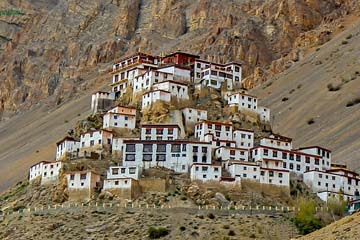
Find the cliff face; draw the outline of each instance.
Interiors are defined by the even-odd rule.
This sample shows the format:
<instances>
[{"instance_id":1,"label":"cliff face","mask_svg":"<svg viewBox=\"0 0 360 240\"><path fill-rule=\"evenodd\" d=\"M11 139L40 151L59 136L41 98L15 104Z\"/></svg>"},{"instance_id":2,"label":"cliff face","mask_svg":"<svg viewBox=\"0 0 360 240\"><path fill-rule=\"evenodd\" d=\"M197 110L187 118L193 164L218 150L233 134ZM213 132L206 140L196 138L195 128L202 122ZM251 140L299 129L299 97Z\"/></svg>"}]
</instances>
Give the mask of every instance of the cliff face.
<instances>
[{"instance_id":1,"label":"cliff face","mask_svg":"<svg viewBox=\"0 0 360 240\"><path fill-rule=\"evenodd\" d=\"M23 14L0 15L0 118L10 116L16 111L26 110L38 102L44 102L53 107L79 94L92 88L104 69L116 58L127 53L131 53L139 48L143 51L158 54L163 51L170 52L178 49L198 53L205 59L223 62L229 60L243 61L247 87L252 87L272 76L288 68L300 59L308 49L324 43L334 36L342 27L341 19L345 16L356 15L359 11L359 2L355 0L297 0L225 0L221 1L201 0L107 0L103 1L83 0L44 0L40 1L26 0L6 0L0 2L0 9L18 9Z\"/></svg>"}]
</instances>

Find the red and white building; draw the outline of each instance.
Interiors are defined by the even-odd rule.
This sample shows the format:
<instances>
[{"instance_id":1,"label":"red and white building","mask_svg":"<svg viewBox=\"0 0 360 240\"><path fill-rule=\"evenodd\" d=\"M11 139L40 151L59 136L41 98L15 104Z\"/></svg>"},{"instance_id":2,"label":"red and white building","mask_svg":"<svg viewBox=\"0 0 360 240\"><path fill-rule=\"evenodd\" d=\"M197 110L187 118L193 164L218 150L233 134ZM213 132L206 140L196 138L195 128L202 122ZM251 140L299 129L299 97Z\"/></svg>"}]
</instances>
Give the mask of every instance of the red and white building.
<instances>
[{"instance_id":1,"label":"red and white building","mask_svg":"<svg viewBox=\"0 0 360 240\"><path fill-rule=\"evenodd\" d=\"M251 130L244 129L240 129L238 130L234 130L233 133L233 139L236 143L236 147L239 148L243 148L248 149L253 148L254 144L254 132Z\"/></svg>"},{"instance_id":2,"label":"red and white building","mask_svg":"<svg viewBox=\"0 0 360 240\"><path fill-rule=\"evenodd\" d=\"M214 139L225 140L230 140L232 141L233 128L232 123L226 123L213 121L205 120L195 124L195 137L199 139L201 140L199 141L205 141L207 133L208 134L212 134L214 137Z\"/></svg>"},{"instance_id":3,"label":"red and white building","mask_svg":"<svg viewBox=\"0 0 360 240\"><path fill-rule=\"evenodd\" d=\"M84 171L80 171L66 172L65 174L67 181L67 187L70 201L71 200L85 200L90 199L91 195L94 191L96 187L100 187L101 181L100 174L90 170L86 170Z\"/></svg>"},{"instance_id":4,"label":"red and white building","mask_svg":"<svg viewBox=\"0 0 360 240\"><path fill-rule=\"evenodd\" d=\"M283 149L287 150L291 150L292 148L292 139L278 134L273 134L268 137L262 138L260 141L260 145L269 147Z\"/></svg>"},{"instance_id":5,"label":"red and white building","mask_svg":"<svg viewBox=\"0 0 360 240\"><path fill-rule=\"evenodd\" d=\"M202 163L195 163L191 165L190 172L190 178L192 181L197 180L199 180L203 182L212 181L221 181L222 171L221 165L217 165Z\"/></svg>"},{"instance_id":6,"label":"red and white building","mask_svg":"<svg viewBox=\"0 0 360 240\"><path fill-rule=\"evenodd\" d=\"M324 201L328 201L329 198L332 197L339 199L341 195L344 200L350 201L353 200L355 191L359 191L360 187L360 178L358 173L348 170L345 165L340 165L332 164L332 168L328 170L323 171L315 170L311 170L304 173L303 178L304 183L311 188L313 192L317 193L318 196Z\"/></svg>"},{"instance_id":7,"label":"red and white building","mask_svg":"<svg viewBox=\"0 0 360 240\"><path fill-rule=\"evenodd\" d=\"M231 160L230 160L226 162L226 168L229 172L232 177L235 178L241 178L241 180L250 180L258 182L260 182L260 167L257 163L245 161Z\"/></svg>"},{"instance_id":8,"label":"red and white building","mask_svg":"<svg viewBox=\"0 0 360 240\"><path fill-rule=\"evenodd\" d=\"M64 159L72 159L77 157L78 155L79 150L80 146L80 142L72 137L68 136L66 136L61 140L56 143L57 147L56 152L56 161L60 161Z\"/></svg>"},{"instance_id":9,"label":"red and white building","mask_svg":"<svg viewBox=\"0 0 360 240\"><path fill-rule=\"evenodd\" d=\"M138 180L140 176L140 171L138 167L131 167L117 166L113 166L115 167L110 167L108 171L107 172L107 177L104 181L103 189L105 190L122 189L131 189L133 182L134 181Z\"/></svg>"},{"instance_id":10,"label":"red and white building","mask_svg":"<svg viewBox=\"0 0 360 240\"><path fill-rule=\"evenodd\" d=\"M257 113L258 105L258 101L257 97L247 94L243 92L238 92L229 95L227 101L228 101L228 105L231 107L233 106L238 107L239 111L241 109L251 110L252 111L256 111Z\"/></svg>"},{"instance_id":11,"label":"red and white building","mask_svg":"<svg viewBox=\"0 0 360 240\"><path fill-rule=\"evenodd\" d=\"M127 107L118 106L108 111L103 117L103 128L106 129L110 130L114 128L118 128L119 129L123 128L128 129L134 129L136 125L136 109Z\"/></svg>"},{"instance_id":12,"label":"red and white building","mask_svg":"<svg viewBox=\"0 0 360 240\"><path fill-rule=\"evenodd\" d=\"M121 96L125 91L128 85L133 85L134 78L152 69L156 69L158 67L159 61L158 57L153 56L148 54L142 53L139 52L131 56L129 56L116 60L111 71L112 77L112 82L111 86L112 88L112 92L114 92L116 97Z\"/></svg>"},{"instance_id":13,"label":"red and white building","mask_svg":"<svg viewBox=\"0 0 360 240\"><path fill-rule=\"evenodd\" d=\"M143 124L141 127L141 135L140 139L143 140L175 140L179 138L180 134L180 127L176 124Z\"/></svg>"}]
</instances>

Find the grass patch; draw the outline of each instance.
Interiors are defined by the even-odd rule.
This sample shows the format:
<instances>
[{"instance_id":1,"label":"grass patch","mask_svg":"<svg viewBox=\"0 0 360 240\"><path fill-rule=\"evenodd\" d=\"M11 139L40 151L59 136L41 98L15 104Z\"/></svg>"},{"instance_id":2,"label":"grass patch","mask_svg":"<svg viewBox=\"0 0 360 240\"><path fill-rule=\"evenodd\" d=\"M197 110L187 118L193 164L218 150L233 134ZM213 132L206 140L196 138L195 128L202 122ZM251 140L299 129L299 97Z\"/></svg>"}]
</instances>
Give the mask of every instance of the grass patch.
<instances>
[{"instance_id":1,"label":"grass patch","mask_svg":"<svg viewBox=\"0 0 360 240\"><path fill-rule=\"evenodd\" d=\"M349 101L346 105L346 107L351 107L356 105L360 103L360 97L354 99Z\"/></svg>"},{"instance_id":2,"label":"grass patch","mask_svg":"<svg viewBox=\"0 0 360 240\"><path fill-rule=\"evenodd\" d=\"M24 13L19 10L12 9L10 10L0 10L0 16L5 16L20 15L24 15Z\"/></svg>"},{"instance_id":3,"label":"grass patch","mask_svg":"<svg viewBox=\"0 0 360 240\"><path fill-rule=\"evenodd\" d=\"M160 238L165 236L169 234L169 230L165 228L161 227L157 228L153 227L150 227L148 231L148 234L149 238L154 239Z\"/></svg>"}]
</instances>

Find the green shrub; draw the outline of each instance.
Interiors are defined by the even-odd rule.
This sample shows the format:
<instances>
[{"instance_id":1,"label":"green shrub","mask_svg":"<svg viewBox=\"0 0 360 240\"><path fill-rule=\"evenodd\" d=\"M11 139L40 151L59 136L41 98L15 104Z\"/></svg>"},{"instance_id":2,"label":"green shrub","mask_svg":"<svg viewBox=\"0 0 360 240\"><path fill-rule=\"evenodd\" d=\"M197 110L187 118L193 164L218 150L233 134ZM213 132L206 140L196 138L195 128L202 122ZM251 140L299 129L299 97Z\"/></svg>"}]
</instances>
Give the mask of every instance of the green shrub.
<instances>
[{"instance_id":1,"label":"green shrub","mask_svg":"<svg viewBox=\"0 0 360 240\"><path fill-rule=\"evenodd\" d=\"M341 85L335 86L334 87L331 83L327 85L328 91L337 91L341 89Z\"/></svg>"},{"instance_id":2,"label":"green shrub","mask_svg":"<svg viewBox=\"0 0 360 240\"><path fill-rule=\"evenodd\" d=\"M352 38L352 34L349 34L346 38L347 40L348 38L348 40Z\"/></svg>"},{"instance_id":3,"label":"green shrub","mask_svg":"<svg viewBox=\"0 0 360 240\"><path fill-rule=\"evenodd\" d=\"M314 119L312 118L308 120L307 123L309 125L311 125L315 123Z\"/></svg>"},{"instance_id":4,"label":"green shrub","mask_svg":"<svg viewBox=\"0 0 360 240\"><path fill-rule=\"evenodd\" d=\"M360 98L356 98L350 101L346 104L346 107L350 107L356 105L360 103Z\"/></svg>"},{"instance_id":5,"label":"green shrub","mask_svg":"<svg viewBox=\"0 0 360 240\"><path fill-rule=\"evenodd\" d=\"M290 98L286 97L283 97L285 98L282 98L283 103L284 102L288 100Z\"/></svg>"},{"instance_id":6,"label":"green shrub","mask_svg":"<svg viewBox=\"0 0 360 240\"><path fill-rule=\"evenodd\" d=\"M344 201L343 197L342 197L339 199L331 197L331 198L328 199L327 204L329 209L333 214L338 216L343 217L346 211L347 205L346 201ZM340 192L340 196L343 196L341 194Z\"/></svg>"},{"instance_id":7,"label":"green shrub","mask_svg":"<svg viewBox=\"0 0 360 240\"><path fill-rule=\"evenodd\" d=\"M148 231L148 234L149 238L153 239L157 239L158 238L163 237L169 234L169 230L165 228L161 227L157 228L153 227L150 227Z\"/></svg>"},{"instance_id":8,"label":"green shrub","mask_svg":"<svg viewBox=\"0 0 360 240\"><path fill-rule=\"evenodd\" d=\"M208 213L208 215L207 215L209 219L215 219L215 215L212 213Z\"/></svg>"},{"instance_id":9,"label":"green shrub","mask_svg":"<svg viewBox=\"0 0 360 240\"><path fill-rule=\"evenodd\" d=\"M322 223L319 219L315 217L316 209L315 201L311 199L306 199L304 198L299 200L299 201L296 207L300 209L296 214L293 220L293 221L295 225L298 229L301 235L302 234L307 234L321 228L322 227Z\"/></svg>"},{"instance_id":10,"label":"green shrub","mask_svg":"<svg viewBox=\"0 0 360 240\"><path fill-rule=\"evenodd\" d=\"M183 226L182 226L179 228L181 231L185 231L187 229Z\"/></svg>"},{"instance_id":11,"label":"green shrub","mask_svg":"<svg viewBox=\"0 0 360 240\"><path fill-rule=\"evenodd\" d=\"M235 236L235 232L232 230L230 230L228 234L230 236Z\"/></svg>"},{"instance_id":12,"label":"green shrub","mask_svg":"<svg viewBox=\"0 0 360 240\"><path fill-rule=\"evenodd\" d=\"M183 196L180 198L182 201L186 201L187 199L187 197Z\"/></svg>"},{"instance_id":13,"label":"green shrub","mask_svg":"<svg viewBox=\"0 0 360 240\"><path fill-rule=\"evenodd\" d=\"M348 41L344 40L342 41L342 45L344 45L348 44Z\"/></svg>"}]
</instances>

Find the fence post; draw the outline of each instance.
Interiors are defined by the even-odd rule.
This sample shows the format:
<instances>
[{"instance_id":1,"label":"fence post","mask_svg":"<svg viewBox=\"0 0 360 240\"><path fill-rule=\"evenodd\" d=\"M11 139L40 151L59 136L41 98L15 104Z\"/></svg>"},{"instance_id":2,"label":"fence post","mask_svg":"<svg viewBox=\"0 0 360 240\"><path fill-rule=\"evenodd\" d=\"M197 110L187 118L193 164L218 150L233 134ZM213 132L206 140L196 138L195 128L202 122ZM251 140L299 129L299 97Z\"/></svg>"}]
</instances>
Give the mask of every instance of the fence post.
<instances>
[{"instance_id":1,"label":"fence post","mask_svg":"<svg viewBox=\"0 0 360 240\"><path fill-rule=\"evenodd\" d=\"M245 206L243 204L242 209L243 210L245 210Z\"/></svg>"}]
</instances>

